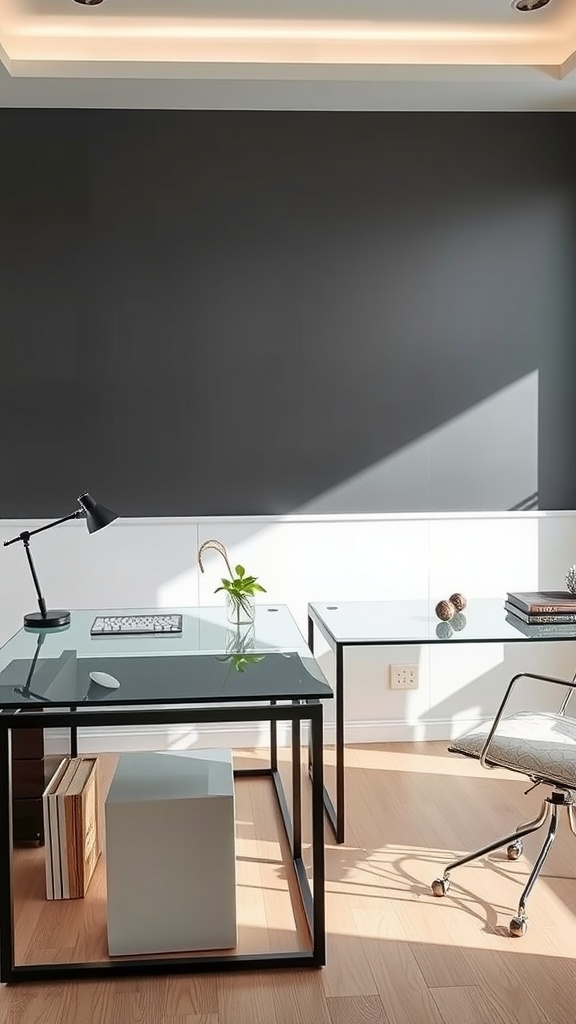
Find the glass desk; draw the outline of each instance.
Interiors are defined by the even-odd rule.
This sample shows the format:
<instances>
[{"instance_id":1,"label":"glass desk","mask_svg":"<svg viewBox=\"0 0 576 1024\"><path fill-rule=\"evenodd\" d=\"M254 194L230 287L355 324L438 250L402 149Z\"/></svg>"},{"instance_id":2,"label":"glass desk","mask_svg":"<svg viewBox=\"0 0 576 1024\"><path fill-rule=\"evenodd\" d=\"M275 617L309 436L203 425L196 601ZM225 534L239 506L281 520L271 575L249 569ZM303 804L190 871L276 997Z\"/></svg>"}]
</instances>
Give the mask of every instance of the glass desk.
<instances>
[{"instance_id":1,"label":"glass desk","mask_svg":"<svg viewBox=\"0 0 576 1024\"><path fill-rule=\"evenodd\" d=\"M336 804L324 789L325 809L337 842L345 842L344 749L344 683L343 650L349 646L417 645L432 644L541 642L576 639L576 624L536 627L526 632L512 623L504 608L504 598L470 600L463 613L451 623L441 622L434 613L435 604L424 600L309 603L308 608L308 643L310 650L314 651L314 629L318 629L335 654L335 744Z\"/></svg>"},{"instance_id":2,"label":"glass desk","mask_svg":"<svg viewBox=\"0 0 576 1024\"><path fill-rule=\"evenodd\" d=\"M161 609L183 614L182 634L90 636L94 616L120 612L107 609L73 611L70 626L50 630L22 629L0 649L0 982L11 982L179 971L321 966L325 963L322 717L322 700L333 695L286 606L258 606L253 632L240 632L226 624L225 608ZM311 950L279 953L194 955L133 958L83 963L16 964L14 944L11 755L12 732L22 728L70 728L72 756L76 753L78 728L159 724L249 722L270 722L270 763L266 768L235 771L235 775L266 775L272 780L291 852L295 877L311 936ZM311 806L312 810L312 886L302 857L300 736L302 721L309 722L313 763ZM290 811L277 764L277 721L290 721L292 754ZM90 680L90 672L97 670L113 675L121 685L116 689L106 689ZM124 614L150 614L154 609L129 609Z\"/></svg>"}]
</instances>

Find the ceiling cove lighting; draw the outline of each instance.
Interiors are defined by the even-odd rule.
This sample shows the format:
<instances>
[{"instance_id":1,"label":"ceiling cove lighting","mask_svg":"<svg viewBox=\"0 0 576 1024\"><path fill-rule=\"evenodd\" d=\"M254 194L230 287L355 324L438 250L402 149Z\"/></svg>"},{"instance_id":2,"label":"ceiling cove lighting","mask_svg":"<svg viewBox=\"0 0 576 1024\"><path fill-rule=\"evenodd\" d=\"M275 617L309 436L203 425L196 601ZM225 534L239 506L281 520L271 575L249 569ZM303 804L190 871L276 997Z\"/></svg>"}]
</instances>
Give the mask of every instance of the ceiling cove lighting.
<instances>
[{"instance_id":1,"label":"ceiling cove lighting","mask_svg":"<svg viewBox=\"0 0 576 1024\"><path fill-rule=\"evenodd\" d=\"M551 0L513 0L512 8L521 12L528 12L538 10L548 5Z\"/></svg>"}]
</instances>

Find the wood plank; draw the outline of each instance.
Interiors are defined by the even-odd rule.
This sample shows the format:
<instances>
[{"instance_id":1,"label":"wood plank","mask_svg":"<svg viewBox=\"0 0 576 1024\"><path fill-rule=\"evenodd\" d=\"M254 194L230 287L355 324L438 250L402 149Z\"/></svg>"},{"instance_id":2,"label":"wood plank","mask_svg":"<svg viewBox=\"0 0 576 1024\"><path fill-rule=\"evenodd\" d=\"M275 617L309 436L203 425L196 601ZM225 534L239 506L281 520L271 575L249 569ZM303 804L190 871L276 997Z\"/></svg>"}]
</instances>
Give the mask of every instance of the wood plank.
<instances>
[{"instance_id":1,"label":"wood plank","mask_svg":"<svg viewBox=\"0 0 576 1024\"><path fill-rule=\"evenodd\" d=\"M193 1014L188 1014L184 1015L180 1015L167 1017L163 1017L160 1024L219 1024L219 1018L218 1014L199 1015Z\"/></svg>"},{"instance_id":2,"label":"wood plank","mask_svg":"<svg viewBox=\"0 0 576 1024\"><path fill-rule=\"evenodd\" d=\"M354 996L350 997L328 997L328 1007L332 1024L370 1024L389 1024L390 1019L386 1015L381 1001L378 996Z\"/></svg>"},{"instance_id":3,"label":"wood plank","mask_svg":"<svg viewBox=\"0 0 576 1024\"><path fill-rule=\"evenodd\" d=\"M378 990L368 961L363 954L361 937L358 932L348 897L337 889L333 882L329 882L327 897L327 963L322 972L322 980L325 992L328 997L350 997L370 995L377 996Z\"/></svg>"},{"instance_id":4,"label":"wood plank","mask_svg":"<svg viewBox=\"0 0 576 1024\"><path fill-rule=\"evenodd\" d=\"M320 971L296 971L287 970L277 973L273 990L273 995L277 1024L330 1024L330 1018L326 998L324 993Z\"/></svg>"},{"instance_id":5,"label":"wood plank","mask_svg":"<svg viewBox=\"0 0 576 1024\"><path fill-rule=\"evenodd\" d=\"M264 910L264 926L269 948L274 952L297 950L307 951L311 949L311 941L304 912L301 904L291 860L291 854L275 795L269 782L261 779L258 784L251 787L250 794L252 813L257 835L254 846L254 856L260 868L260 881Z\"/></svg>"},{"instance_id":6,"label":"wood plank","mask_svg":"<svg viewBox=\"0 0 576 1024\"><path fill-rule=\"evenodd\" d=\"M209 1024L215 1024L209 1019L218 1013L218 982L216 974L191 974L181 977L175 978L168 976L164 979L166 984L165 1004L164 1008L165 1024L174 1022L180 1019L202 1020L206 1019Z\"/></svg>"},{"instance_id":7,"label":"wood plank","mask_svg":"<svg viewBox=\"0 0 576 1024\"><path fill-rule=\"evenodd\" d=\"M256 856L256 844L257 840L251 796L252 784L241 783L235 786L236 843L236 888L238 932L239 945L246 953L257 953L269 950L269 945L261 865Z\"/></svg>"},{"instance_id":8,"label":"wood plank","mask_svg":"<svg viewBox=\"0 0 576 1024\"><path fill-rule=\"evenodd\" d=\"M398 940L399 922L390 901L384 901L384 905L373 910L355 912L358 930L363 936L362 941L365 955L371 968L385 1012L394 1024L412 1024L416 1021L420 1024L443 1024L441 1016L432 998L425 979L407 941Z\"/></svg>"},{"instance_id":9,"label":"wood plank","mask_svg":"<svg viewBox=\"0 0 576 1024\"><path fill-rule=\"evenodd\" d=\"M218 974L218 992L219 1024L255 1024L260 1021L269 1024L279 1024L273 993L274 984L279 972L256 972L238 974Z\"/></svg>"},{"instance_id":10,"label":"wood plank","mask_svg":"<svg viewBox=\"0 0 576 1024\"><path fill-rule=\"evenodd\" d=\"M518 1024L522 1018L516 1015L512 1017L503 1014L497 1006L490 993L479 986L463 987L448 987L431 990L432 997L441 1013L444 1024L460 1024L464 1021L474 1021L474 1024Z\"/></svg>"}]
</instances>

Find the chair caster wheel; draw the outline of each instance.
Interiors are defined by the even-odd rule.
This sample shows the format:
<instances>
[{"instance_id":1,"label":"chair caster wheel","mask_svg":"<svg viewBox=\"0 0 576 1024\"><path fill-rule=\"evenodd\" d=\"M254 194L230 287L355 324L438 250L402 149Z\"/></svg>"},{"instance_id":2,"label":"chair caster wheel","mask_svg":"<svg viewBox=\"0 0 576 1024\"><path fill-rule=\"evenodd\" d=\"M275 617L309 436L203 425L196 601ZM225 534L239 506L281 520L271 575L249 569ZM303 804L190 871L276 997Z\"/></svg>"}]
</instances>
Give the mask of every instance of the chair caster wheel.
<instances>
[{"instance_id":1,"label":"chair caster wheel","mask_svg":"<svg viewBox=\"0 0 576 1024\"><path fill-rule=\"evenodd\" d=\"M439 878L433 881L431 888L433 895L438 897L442 897L446 895L450 887L450 883L449 879L445 878Z\"/></svg>"},{"instance_id":2,"label":"chair caster wheel","mask_svg":"<svg viewBox=\"0 0 576 1024\"><path fill-rule=\"evenodd\" d=\"M523 843L520 839L510 844L507 848L507 856L509 860L516 860L522 855L523 851Z\"/></svg>"},{"instance_id":3,"label":"chair caster wheel","mask_svg":"<svg viewBox=\"0 0 576 1024\"><path fill-rule=\"evenodd\" d=\"M512 918L509 925L509 931L511 936L516 937L522 937L525 933L527 929L527 918L518 916Z\"/></svg>"}]
</instances>

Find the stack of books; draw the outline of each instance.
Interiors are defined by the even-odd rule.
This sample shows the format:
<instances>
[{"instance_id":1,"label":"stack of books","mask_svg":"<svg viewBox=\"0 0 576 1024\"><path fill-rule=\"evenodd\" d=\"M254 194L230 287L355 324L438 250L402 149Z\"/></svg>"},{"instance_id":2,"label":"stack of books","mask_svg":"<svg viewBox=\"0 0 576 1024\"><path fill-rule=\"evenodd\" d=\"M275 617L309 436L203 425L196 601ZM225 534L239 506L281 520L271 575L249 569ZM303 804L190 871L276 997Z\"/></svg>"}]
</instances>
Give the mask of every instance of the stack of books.
<instances>
[{"instance_id":1,"label":"stack of books","mask_svg":"<svg viewBox=\"0 0 576 1024\"><path fill-rule=\"evenodd\" d=\"M84 897L101 852L101 840L99 822L97 758L82 756L63 759L43 795L43 807L45 840L46 899L72 899Z\"/></svg>"},{"instance_id":2,"label":"stack of books","mask_svg":"<svg viewBox=\"0 0 576 1024\"><path fill-rule=\"evenodd\" d=\"M509 592L505 602L506 620L528 636L556 636L561 635L576 636L576 596L566 591L544 591L540 592Z\"/></svg>"}]
</instances>

